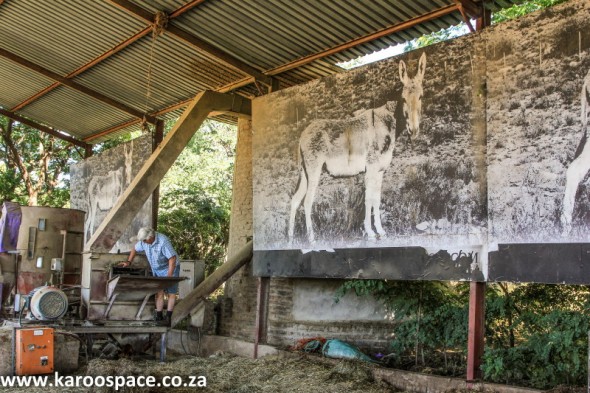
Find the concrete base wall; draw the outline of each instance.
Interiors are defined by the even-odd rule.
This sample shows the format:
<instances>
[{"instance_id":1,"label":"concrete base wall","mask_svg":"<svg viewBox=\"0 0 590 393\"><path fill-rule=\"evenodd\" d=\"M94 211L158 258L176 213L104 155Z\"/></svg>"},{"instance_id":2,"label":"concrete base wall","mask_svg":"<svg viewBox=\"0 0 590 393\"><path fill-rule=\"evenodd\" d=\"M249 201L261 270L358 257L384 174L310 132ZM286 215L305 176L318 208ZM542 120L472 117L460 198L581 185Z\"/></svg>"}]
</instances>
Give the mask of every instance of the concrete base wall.
<instances>
[{"instance_id":1,"label":"concrete base wall","mask_svg":"<svg viewBox=\"0 0 590 393\"><path fill-rule=\"evenodd\" d=\"M220 352L228 352L242 357L253 358L254 354L254 344L233 338L209 335L203 335L199 339L195 337L191 338L187 332L178 330L171 330L168 334L167 348L179 354L187 354L204 357L210 356ZM258 357L262 357L266 356L279 354L279 350L269 345L258 345Z\"/></svg>"}]
</instances>

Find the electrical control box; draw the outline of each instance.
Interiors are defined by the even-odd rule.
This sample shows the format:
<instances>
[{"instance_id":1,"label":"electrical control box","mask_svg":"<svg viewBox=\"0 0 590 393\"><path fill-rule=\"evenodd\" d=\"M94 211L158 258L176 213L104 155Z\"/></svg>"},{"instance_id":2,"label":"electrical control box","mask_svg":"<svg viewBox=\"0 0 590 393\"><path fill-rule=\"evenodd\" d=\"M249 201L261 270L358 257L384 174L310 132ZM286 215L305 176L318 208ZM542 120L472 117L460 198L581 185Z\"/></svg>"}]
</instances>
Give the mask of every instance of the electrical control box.
<instances>
[{"instance_id":1,"label":"electrical control box","mask_svg":"<svg viewBox=\"0 0 590 393\"><path fill-rule=\"evenodd\" d=\"M179 285L179 299L183 299L195 288L204 280L205 266L204 261L200 260L180 260L180 277L186 277L187 279L180 282Z\"/></svg>"},{"instance_id":2,"label":"electrical control box","mask_svg":"<svg viewBox=\"0 0 590 393\"><path fill-rule=\"evenodd\" d=\"M15 333L15 375L32 375L52 373L54 370L54 329L50 328L38 327L36 328L27 328L17 329Z\"/></svg>"}]
</instances>

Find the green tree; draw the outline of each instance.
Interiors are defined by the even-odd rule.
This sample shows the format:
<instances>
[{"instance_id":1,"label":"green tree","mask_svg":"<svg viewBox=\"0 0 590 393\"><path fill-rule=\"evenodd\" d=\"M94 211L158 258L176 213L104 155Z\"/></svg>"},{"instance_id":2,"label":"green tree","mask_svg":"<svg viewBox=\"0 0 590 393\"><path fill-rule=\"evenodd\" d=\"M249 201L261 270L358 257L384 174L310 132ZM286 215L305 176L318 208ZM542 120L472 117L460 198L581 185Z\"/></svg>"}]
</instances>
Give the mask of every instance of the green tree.
<instances>
[{"instance_id":1,"label":"green tree","mask_svg":"<svg viewBox=\"0 0 590 393\"><path fill-rule=\"evenodd\" d=\"M464 23L460 23L460 24L435 32L428 34L426 34L416 39L407 42L404 48L405 52L411 51L420 48L424 47L458 37L465 34L469 32L468 28Z\"/></svg>"},{"instance_id":2,"label":"green tree","mask_svg":"<svg viewBox=\"0 0 590 393\"><path fill-rule=\"evenodd\" d=\"M492 14L492 23L499 23L507 20L514 19L532 12L562 3L568 0L529 0L508 8L506 8Z\"/></svg>"},{"instance_id":3,"label":"green tree","mask_svg":"<svg viewBox=\"0 0 590 393\"><path fill-rule=\"evenodd\" d=\"M384 304L393 317L393 339L390 346L389 365L400 368L408 368L408 364L413 364L411 368L427 366L441 374L450 375L461 375L465 369L465 362L469 287L465 284L459 284L437 281L399 281L377 280L351 280L345 282L336 293L336 301L348 291L354 291L357 296L371 296Z\"/></svg>"},{"instance_id":4,"label":"green tree","mask_svg":"<svg viewBox=\"0 0 590 393\"><path fill-rule=\"evenodd\" d=\"M177 250L183 259L200 259L205 261L208 274L222 263L225 256L228 241L232 186L233 166L235 153L236 133L235 127L214 121L206 121L193 137L162 181L160 191L160 210L158 224L158 229L170 236Z\"/></svg>"},{"instance_id":5,"label":"green tree","mask_svg":"<svg viewBox=\"0 0 590 393\"><path fill-rule=\"evenodd\" d=\"M74 147L70 143L0 115L0 197L4 200L11 200L21 204L33 206L40 205L59 207L67 206L69 202L69 180L67 176L69 172L69 164L83 156L83 151Z\"/></svg>"}]
</instances>

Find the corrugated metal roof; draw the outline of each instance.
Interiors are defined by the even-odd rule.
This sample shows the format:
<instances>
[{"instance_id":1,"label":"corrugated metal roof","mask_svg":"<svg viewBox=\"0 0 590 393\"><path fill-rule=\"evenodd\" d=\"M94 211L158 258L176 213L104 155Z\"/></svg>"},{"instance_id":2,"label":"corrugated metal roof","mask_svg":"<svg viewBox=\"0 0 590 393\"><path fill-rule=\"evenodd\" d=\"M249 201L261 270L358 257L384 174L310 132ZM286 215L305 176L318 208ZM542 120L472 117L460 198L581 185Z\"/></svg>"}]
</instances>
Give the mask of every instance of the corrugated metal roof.
<instances>
[{"instance_id":1,"label":"corrugated metal roof","mask_svg":"<svg viewBox=\"0 0 590 393\"><path fill-rule=\"evenodd\" d=\"M0 3L0 48L62 77L76 71L74 82L127 106L129 110L112 107L100 97L93 97L68 87L58 87L30 101L26 100L51 85L53 80L0 55L0 107L27 116L39 123L65 131L82 140L100 134L91 144L140 128L137 123L121 128L146 110L163 118L177 117L181 109L161 113L163 109L187 100L205 89L223 89L237 84L236 93L251 96L263 94L259 86L242 84L256 70L276 77L283 87L301 83L341 71L334 65L459 23L462 19L454 0L188 0L108 0L104 1L62 0L43 2L36 0L8 0ZM153 48L148 20L159 10L175 17L167 22L169 27L182 29L192 43L168 31L156 39ZM422 18L419 23L400 31L390 31L386 35L379 33L415 18ZM485 0L488 10L508 6L519 0ZM199 47L199 40L221 52L210 54ZM146 101L148 68L151 63L150 98ZM352 45L358 40L369 35L374 38ZM224 121L232 121L225 115L218 118ZM182 14L174 12L188 5ZM434 13L438 15L434 20L426 17ZM91 66L77 72L91 61Z\"/></svg>"}]
</instances>

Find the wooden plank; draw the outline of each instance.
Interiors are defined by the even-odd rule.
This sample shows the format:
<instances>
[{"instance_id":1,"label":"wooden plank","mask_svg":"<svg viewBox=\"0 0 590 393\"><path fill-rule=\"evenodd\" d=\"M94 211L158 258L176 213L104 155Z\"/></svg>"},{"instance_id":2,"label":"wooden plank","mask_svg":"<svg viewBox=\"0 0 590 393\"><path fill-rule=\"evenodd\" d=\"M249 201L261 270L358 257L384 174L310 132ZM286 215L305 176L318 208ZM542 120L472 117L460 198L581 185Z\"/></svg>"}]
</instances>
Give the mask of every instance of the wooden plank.
<instances>
[{"instance_id":1,"label":"wooden plank","mask_svg":"<svg viewBox=\"0 0 590 393\"><path fill-rule=\"evenodd\" d=\"M197 95L171 130L145 163L102 222L86 245L87 249L99 252L109 252L141 208L147 199L158 186L164 176L210 112L215 111L227 111L244 115L251 115L251 101L245 98L237 95L224 94L211 91L206 91Z\"/></svg>"},{"instance_id":2,"label":"wooden plank","mask_svg":"<svg viewBox=\"0 0 590 393\"><path fill-rule=\"evenodd\" d=\"M212 293L238 270L252 259L253 251L253 242L249 241L245 246L218 268L208 277L192 291L174 308L171 320L172 328L189 315L191 311L197 307L206 297Z\"/></svg>"}]
</instances>

